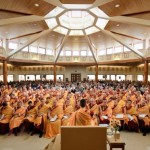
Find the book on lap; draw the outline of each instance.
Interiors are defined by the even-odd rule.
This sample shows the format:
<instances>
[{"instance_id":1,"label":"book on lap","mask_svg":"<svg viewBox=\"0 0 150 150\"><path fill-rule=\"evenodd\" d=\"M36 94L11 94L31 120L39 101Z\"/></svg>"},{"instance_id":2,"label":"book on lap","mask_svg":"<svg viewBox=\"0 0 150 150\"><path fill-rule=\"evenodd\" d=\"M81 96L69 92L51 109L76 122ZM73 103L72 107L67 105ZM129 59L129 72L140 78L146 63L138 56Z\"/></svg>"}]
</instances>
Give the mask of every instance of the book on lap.
<instances>
[{"instance_id":1,"label":"book on lap","mask_svg":"<svg viewBox=\"0 0 150 150\"><path fill-rule=\"evenodd\" d=\"M123 119L123 114L116 114L116 118L119 119Z\"/></svg>"},{"instance_id":2,"label":"book on lap","mask_svg":"<svg viewBox=\"0 0 150 150\"><path fill-rule=\"evenodd\" d=\"M108 119L108 116L104 116L103 114L102 118L104 119Z\"/></svg>"},{"instance_id":3,"label":"book on lap","mask_svg":"<svg viewBox=\"0 0 150 150\"><path fill-rule=\"evenodd\" d=\"M147 114L139 114L139 118L145 118Z\"/></svg>"},{"instance_id":4,"label":"book on lap","mask_svg":"<svg viewBox=\"0 0 150 150\"><path fill-rule=\"evenodd\" d=\"M58 118L56 114L54 117L50 119L50 122L55 122L57 119Z\"/></svg>"}]
</instances>

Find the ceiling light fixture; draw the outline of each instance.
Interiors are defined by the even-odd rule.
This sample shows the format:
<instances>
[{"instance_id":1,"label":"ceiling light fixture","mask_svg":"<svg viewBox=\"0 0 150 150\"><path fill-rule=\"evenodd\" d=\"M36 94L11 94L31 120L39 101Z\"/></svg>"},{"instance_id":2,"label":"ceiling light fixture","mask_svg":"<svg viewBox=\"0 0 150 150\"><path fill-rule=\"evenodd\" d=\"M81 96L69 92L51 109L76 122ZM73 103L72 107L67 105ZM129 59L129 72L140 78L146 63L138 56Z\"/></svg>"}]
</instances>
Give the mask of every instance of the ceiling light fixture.
<instances>
[{"instance_id":1,"label":"ceiling light fixture","mask_svg":"<svg viewBox=\"0 0 150 150\"><path fill-rule=\"evenodd\" d=\"M116 4L115 6L116 8L120 7L120 4Z\"/></svg>"},{"instance_id":2,"label":"ceiling light fixture","mask_svg":"<svg viewBox=\"0 0 150 150\"><path fill-rule=\"evenodd\" d=\"M40 5L36 3L35 5L34 3L34 6L39 7Z\"/></svg>"},{"instance_id":3,"label":"ceiling light fixture","mask_svg":"<svg viewBox=\"0 0 150 150\"><path fill-rule=\"evenodd\" d=\"M119 24L115 25L118 27L121 25Z\"/></svg>"}]
</instances>

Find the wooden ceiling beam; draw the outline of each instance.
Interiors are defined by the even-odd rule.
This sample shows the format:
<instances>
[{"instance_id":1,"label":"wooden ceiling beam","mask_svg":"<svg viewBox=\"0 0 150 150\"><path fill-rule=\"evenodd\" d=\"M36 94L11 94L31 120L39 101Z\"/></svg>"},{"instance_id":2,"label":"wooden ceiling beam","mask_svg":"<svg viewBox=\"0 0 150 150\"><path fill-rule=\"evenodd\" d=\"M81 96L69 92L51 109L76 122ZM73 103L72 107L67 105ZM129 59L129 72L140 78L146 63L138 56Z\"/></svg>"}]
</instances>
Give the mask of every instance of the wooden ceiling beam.
<instances>
[{"instance_id":1,"label":"wooden ceiling beam","mask_svg":"<svg viewBox=\"0 0 150 150\"><path fill-rule=\"evenodd\" d=\"M29 15L29 16L15 17L14 18L2 19L0 21L0 26L8 25L13 24L18 24L31 22L44 20L44 17L33 15Z\"/></svg>"},{"instance_id":2,"label":"wooden ceiling beam","mask_svg":"<svg viewBox=\"0 0 150 150\"><path fill-rule=\"evenodd\" d=\"M42 31L38 31L36 32L27 34L15 37L8 39L6 40L12 40L22 38L28 36L29 36L40 33L41 32L43 31L41 30Z\"/></svg>"},{"instance_id":3,"label":"wooden ceiling beam","mask_svg":"<svg viewBox=\"0 0 150 150\"><path fill-rule=\"evenodd\" d=\"M33 15L30 13L25 12L27 13L24 12L21 12L12 10L2 9L0 7L0 11L11 13L13 13L23 15Z\"/></svg>"},{"instance_id":4,"label":"wooden ceiling beam","mask_svg":"<svg viewBox=\"0 0 150 150\"><path fill-rule=\"evenodd\" d=\"M97 64L97 59L95 55L93 50L91 41L90 40L85 31L84 29L83 31L84 35L86 38L91 52L96 64Z\"/></svg>"},{"instance_id":5,"label":"wooden ceiling beam","mask_svg":"<svg viewBox=\"0 0 150 150\"><path fill-rule=\"evenodd\" d=\"M109 20L111 21L120 22L122 23L133 24L146 26L150 26L150 20L136 18L123 16L113 16L115 17L104 18ZM101 17L103 18L105 17Z\"/></svg>"},{"instance_id":6,"label":"wooden ceiling beam","mask_svg":"<svg viewBox=\"0 0 150 150\"><path fill-rule=\"evenodd\" d=\"M61 43L59 47L60 47L58 51L58 53L56 57L54 63L55 61L55 65L56 64L62 50L67 39L71 30L68 30L67 34L66 34ZM56 49L55 50L56 52Z\"/></svg>"},{"instance_id":7,"label":"wooden ceiling beam","mask_svg":"<svg viewBox=\"0 0 150 150\"><path fill-rule=\"evenodd\" d=\"M139 38L138 38L128 35L120 33L114 31L110 31L113 33L119 35L124 36L128 38L131 38L137 40L144 40Z\"/></svg>"},{"instance_id":8,"label":"wooden ceiling beam","mask_svg":"<svg viewBox=\"0 0 150 150\"><path fill-rule=\"evenodd\" d=\"M54 30L57 26L52 29L45 30L38 34L34 35L31 36L33 37L26 42L20 47L16 50L11 51L8 55L7 58L8 59L13 56L13 55L17 53L23 49L37 40L42 37L48 34Z\"/></svg>"}]
</instances>

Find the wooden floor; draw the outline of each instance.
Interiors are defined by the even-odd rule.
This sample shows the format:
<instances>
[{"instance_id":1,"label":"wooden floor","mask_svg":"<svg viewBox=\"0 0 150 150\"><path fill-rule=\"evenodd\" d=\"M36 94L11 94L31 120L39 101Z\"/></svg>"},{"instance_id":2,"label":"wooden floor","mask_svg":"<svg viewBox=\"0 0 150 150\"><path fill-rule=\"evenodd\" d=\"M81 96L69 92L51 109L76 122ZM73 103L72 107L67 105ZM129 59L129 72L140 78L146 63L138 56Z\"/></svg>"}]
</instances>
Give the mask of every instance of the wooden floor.
<instances>
[{"instance_id":1,"label":"wooden floor","mask_svg":"<svg viewBox=\"0 0 150 150\"><path fill-rule=\"evenodd\" d=\"M44 150L46 146L50 143L50 149L48 150L52 150L52 146L54 148L53 142L51 142L51 139L41 138L38 137L38 135L31 136L25 133L22 133L16 137L13 135L9 136L7 135L1 136L0 134L0 150ZM122 132L121 132L121 136L123 140L124 140L126 144L126 149L124 150L134 150L132 149L141 150L150 150L150 134L144 137L141 133ZM108 150L109 150L109 146L108 145ZM118 149L113 149L116 150L120 150Z\"/></svg>"}]
</instances>

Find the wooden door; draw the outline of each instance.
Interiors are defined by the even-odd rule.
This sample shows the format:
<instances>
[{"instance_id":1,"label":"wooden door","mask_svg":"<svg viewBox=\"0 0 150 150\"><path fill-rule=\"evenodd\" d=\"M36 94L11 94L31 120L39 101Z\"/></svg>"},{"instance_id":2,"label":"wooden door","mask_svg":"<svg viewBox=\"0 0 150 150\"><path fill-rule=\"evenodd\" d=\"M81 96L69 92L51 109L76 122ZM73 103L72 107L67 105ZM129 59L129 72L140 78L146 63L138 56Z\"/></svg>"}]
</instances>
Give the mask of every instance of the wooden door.
<instances>
[{"instance_id":1,"label":"wooden door","mask_svg":"<svg viewBox=\"0 0 150 150\"><path fill-rule=\"evenodd\" d=\"M71 74L71 82L77 82L81 81L81 74Z\"/></svg>"}]
</instances>

